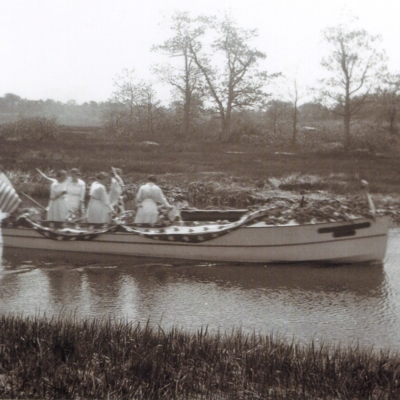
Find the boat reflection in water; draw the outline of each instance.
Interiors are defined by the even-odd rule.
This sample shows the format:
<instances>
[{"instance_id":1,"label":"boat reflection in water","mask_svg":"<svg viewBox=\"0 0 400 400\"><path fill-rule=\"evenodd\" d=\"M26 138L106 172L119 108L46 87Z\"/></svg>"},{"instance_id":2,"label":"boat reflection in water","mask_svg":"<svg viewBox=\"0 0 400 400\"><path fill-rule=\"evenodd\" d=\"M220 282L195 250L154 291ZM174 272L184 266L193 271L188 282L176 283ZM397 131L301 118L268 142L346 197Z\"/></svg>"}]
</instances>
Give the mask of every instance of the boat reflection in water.
<instances>
[{"instance_id":1,"label":"boat reflection in water","mask_svg":"<svg viewBox=\"0 0 400 400\"><path fill-rule=\"evenodd\" d=\"M196 330L207 325L210 332L230 331L234 328L241 328L245 333L259 332L265 334L275 333L306 342L313 340L345 345L358 343L377 348L400 348L400 246L396 246L400 239L400 230L391 230L387 256L384 264L325 266L315 264L267 265L233 265L228 263L170 262L157 259L52 252L15 249L4 249L4 264L1 271L1 299L0 308L3 312L22 313L26 315L50 315L62 313L79 317L120 318L144 323L149 320L166 328L173 326L187 330Z\"/></svg>"}]
</instances>

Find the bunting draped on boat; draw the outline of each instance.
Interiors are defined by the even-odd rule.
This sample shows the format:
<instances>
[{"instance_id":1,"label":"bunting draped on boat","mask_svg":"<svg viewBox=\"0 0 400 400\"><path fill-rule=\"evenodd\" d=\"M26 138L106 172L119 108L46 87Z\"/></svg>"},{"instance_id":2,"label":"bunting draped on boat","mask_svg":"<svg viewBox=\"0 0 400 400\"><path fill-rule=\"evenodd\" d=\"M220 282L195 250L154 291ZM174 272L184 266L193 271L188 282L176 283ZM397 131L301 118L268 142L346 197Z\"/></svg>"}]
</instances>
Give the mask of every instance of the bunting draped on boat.
<instances>
[{"instance_id":1,"label":"bunting draped on boat","mask_svg":"<svg viewBox=\"0 0 400 400\"><path fill-rule=\"evenodd\" d=\"M188 224L184 223L180 225L177 224L164 227L152 227L119 225L87 224L82 225L66 226L62 223L45 222L41 224L31 221L27 217L26 220L30 226L43 236L55 240L91 240L104 233L119 231L137 235L156 240L171 241L187 243L197 243L211 240L231 232L250 223L254 223L266 216L269 210L260 210L244 215L240 220L230 223L225 224L211 223L195 224L197 223Z\"/></svg>"},{"instance_id":2,"label":"bunting draped on boat","mask_svg":"<svg viewBox=\"0 0 400 400\"><path fill-rule=\"evenodd\" d=\"M53 222L46 223L47 226L31 221L28 218L27 221L32 228L45 237L55 240L62 241L89 240L91 240L102 234L109 232L115 231L117 228L117 226L111 226L107 224L94 224L83 226L76 225L72 227L68 226L63 226L65 225L61 223Z\"/></svg>"},{"instance_id":3,"label":"bunting draped on boat","mask_svg":"<svg viewBox=\"0 0 400 400\"><path fill-rule=\"evenodd\" d=\"M197 243L211 240L231 232L250 223L254 223L266 216L268 212L267 210L260 210L247 214L237 221L225 224L209 223L188 224L184 222L180 225L176 224L171 226L155 228L156 227L146 227L119 225L119 228L126 232L137 234L144 237L152 239L174 242Z\"/></svg>"}]
</instances>

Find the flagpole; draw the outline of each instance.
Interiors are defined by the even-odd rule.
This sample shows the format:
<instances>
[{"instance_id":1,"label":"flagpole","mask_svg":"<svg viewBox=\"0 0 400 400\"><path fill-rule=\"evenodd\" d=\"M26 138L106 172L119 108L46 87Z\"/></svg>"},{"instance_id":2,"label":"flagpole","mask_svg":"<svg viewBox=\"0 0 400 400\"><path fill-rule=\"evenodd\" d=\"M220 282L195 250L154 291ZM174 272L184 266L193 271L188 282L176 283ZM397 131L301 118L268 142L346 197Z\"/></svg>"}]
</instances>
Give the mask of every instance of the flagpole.
<instances>
[{"instance_id":1,"label":"flagpole","mask_svg":"<svg viewBox=\"0 0 400 400\"><path fill-rule=\"evenodd\" d=\"M46 211L48 210L42 205L36 201L28 195L26 193L22 192L20 193L23 195L32 202L43 210Z\"/></svg>"}]
</instances>

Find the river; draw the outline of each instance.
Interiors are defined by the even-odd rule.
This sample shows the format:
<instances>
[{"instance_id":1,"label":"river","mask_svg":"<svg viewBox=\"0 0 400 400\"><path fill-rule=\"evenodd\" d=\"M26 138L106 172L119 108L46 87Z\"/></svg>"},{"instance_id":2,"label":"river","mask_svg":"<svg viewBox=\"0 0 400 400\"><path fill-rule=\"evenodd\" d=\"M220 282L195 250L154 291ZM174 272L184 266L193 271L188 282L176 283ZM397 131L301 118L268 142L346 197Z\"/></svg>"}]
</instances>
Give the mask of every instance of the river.
<instances>
[{"instance_id":1,"label":"river","mask_svg":"<svg viewBox=\"0 0 400 400\"><path fill-rule=\"evenodd\" d=\"M135 322L158 324L167 329L173 326L187 330L194 331L207 326L210 332L228 332L239 328L246 333L273 334L306 343L313 341L347 346L359 344L365 348L400 350L400 229L391 229L386 259L383 264L326 266L313 264L287 265L234 265L226 263L178 262L156 259L91 255L15 249L4 249L3 262L0 272L0 312L30 316L63 314L67 316L123 319Z\"/></svg>"}]
</instances>

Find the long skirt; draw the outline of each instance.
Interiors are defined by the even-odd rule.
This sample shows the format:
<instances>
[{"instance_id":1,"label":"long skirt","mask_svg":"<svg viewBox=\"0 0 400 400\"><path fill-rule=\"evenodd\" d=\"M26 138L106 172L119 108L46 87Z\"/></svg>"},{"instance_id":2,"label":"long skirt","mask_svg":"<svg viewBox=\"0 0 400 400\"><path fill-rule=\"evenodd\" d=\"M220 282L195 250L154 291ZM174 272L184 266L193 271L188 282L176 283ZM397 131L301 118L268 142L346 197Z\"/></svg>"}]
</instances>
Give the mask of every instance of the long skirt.
<instances>
[{"instance_id":1,"label":"long skirt","mask_svg":"<svg viewBox=\"0 0 400 400\"><path fill-rule=\"evenodd\" d=\"M93 198L91 198L88 205L87 210L87 219L89 223L109 223L111 218L110 217L110 208L105 204L101 201Z\"/></svg>"},{"instance_id":2,"label":"long skirt","mask_svg":"<svg viewBox=\"0 0 400 400\"><path fill-rule=\"evenodd\" d=\"M81 199L80 195L71 194L67 194L67 202L68 210L73 213L79 214L81 210Z\"/></svg>"},{"instance_id":3,"label":"long skirt","mask_svg":"<svg viewBox=\"0 0 400 400\"><path fill-rule=\"evenodd\" d=\"M138 208L135 218L135 223L144 223L153 224L157 222L158 220L158 214L159 216L157 205L152 199L144 199L146 200L142 201Z\"/></svg>"},{"instance_id":4,"label":"long skirt","mask_svg":"<svg viewBox=\"0 0 400 400\"><path fill-rule=\"evenodd\" d=\"M68 216L68 208L65 196L62 196L54 200L50 200L47 212L47 220L52 221L65 221Z\"/></svg>"}]
</instances>

